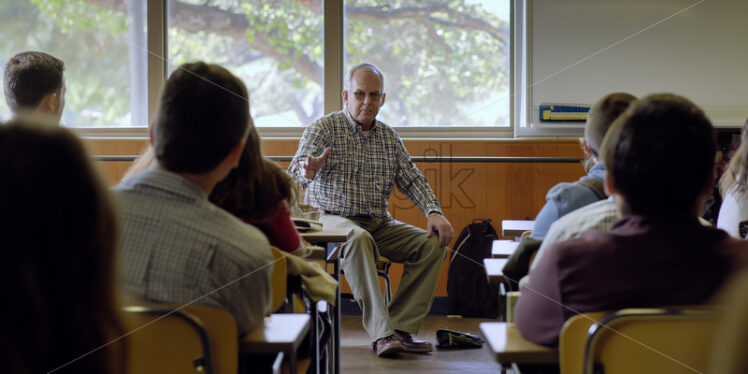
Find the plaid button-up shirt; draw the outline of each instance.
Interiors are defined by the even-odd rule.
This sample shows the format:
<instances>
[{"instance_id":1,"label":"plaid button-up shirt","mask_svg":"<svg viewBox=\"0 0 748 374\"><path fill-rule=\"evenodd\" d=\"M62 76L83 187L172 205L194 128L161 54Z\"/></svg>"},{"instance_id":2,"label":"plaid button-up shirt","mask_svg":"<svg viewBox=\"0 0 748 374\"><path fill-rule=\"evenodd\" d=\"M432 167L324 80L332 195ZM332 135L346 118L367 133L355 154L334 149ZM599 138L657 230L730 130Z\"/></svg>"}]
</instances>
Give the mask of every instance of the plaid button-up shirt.
<instances>
[{"instance_id":1,"label":"plaid button-up shirt","mask_svg":"<svg viewBox=\"0 0 748 374\"><path fill-rule=\"evenodd\" d=\"M274 259L265 236L256 228L249 225L209 202L206 193L201 187L177 174L161 171L146 171L113 188L120 203L119 215L121 227L119 261L125 290L131 297L153 301L176 303L194 302L224 308L234 316L239 332L243 334L260 325L271 307L270 280Z\"/></svg>"},{"instance_id":2,"label":"plaid button-up shirt","mask_svg":"<svg viewBox=\"0 0 748 374\"><path fill-rule=\"evenodd\" d=\"M395 185L419 208L426 214L434 211L441 213L439 204L425 177L410 160L410 156L395 131L380 121L375 122L368 134L363 131L361 126L351 118L346 109L326 115L307 127L302 137L297 151L288 170L306 191L305 202L321 210L344 216L388 217L388 200ZM304 177L300 164L308 155L319 156L327 146L331 151L320 170L310 179Z\"/></svg>"}]
</instances>

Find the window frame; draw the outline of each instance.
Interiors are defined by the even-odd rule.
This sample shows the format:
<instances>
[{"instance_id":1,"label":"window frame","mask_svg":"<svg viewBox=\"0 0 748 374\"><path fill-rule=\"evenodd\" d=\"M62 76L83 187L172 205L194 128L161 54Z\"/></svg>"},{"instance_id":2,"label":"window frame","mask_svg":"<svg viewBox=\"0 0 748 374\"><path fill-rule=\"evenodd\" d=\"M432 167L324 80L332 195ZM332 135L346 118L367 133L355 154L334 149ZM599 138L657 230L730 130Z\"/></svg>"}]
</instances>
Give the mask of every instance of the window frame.
<instances>
[{"instance_id":1,"label":"window frame","mask_svg":"<svg viewBox=\"0 0 748 374\"><path fill-rule=\"evenodd\" d=\"M435 126L392 126L402 138L457 139L479 138L480 139L513 138L517 136L516 130L522 126L517 121L517 95L524 97L526 93L515 83L515 75L522 72L525 66L517 63L517 40L518 30L524 23L515 19L517 12L517 8L524 9L523 3L530 0L510 0L510 59L510 77L509 81L510 94L510 126L457 126L453 127ZM345 72L343 70L344 42L344 0L324 0L323 4L324 30L323 46L324 54L323 103L325 113L341 110L343 106L341 94ZM168 0L148 0L147 5L147 27L148 55L147 60L148 124L153 122L160 94L168 76L168 64L166 59L168 55ZM148 127L77 127L71 126L70 129L82 136L89 138L141 138L148 137ZM263 138L297 138L302 136L305 127L282 127L264 126L258 127L258 131Z\"/></svg>"},{"instance_id":2,"label":"window frame","mask_svg":"<svg viewBox=\"0 0 748 374\"><path fill-rule=\"evenodd\" d=\"M532 100L533 87L532 64L533 22L532 18L533 0L514 0L512 12L513 32L512 40L514 44L512 49L513 75L514 97L520 97L513 105L512 112L514 116L513 122L514 138L543 137L554 137L561 138L584 137L584 124L574 124L566 123L553 126L534 126Z\"/></svg>"}]
</instances>

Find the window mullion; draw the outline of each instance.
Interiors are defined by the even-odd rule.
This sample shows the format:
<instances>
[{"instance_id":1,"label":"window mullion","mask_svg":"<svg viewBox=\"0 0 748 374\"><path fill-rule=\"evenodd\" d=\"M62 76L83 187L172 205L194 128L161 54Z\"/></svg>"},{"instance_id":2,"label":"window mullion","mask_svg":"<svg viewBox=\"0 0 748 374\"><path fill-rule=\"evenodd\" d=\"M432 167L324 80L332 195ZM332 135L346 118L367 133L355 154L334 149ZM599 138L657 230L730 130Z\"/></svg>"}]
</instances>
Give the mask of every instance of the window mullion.
<instances>
[{"instance_id":1,"label":"window mullion","mask_svg":"<svg viewBox=\"0 0 748 374\"><path fill-rule=\"evenodd\" d=\"M167 53L168 21L167 0L149 0L147 3L147 16L148 20L147 27L148 55L148 120L150 124L153 121L161 91L166 81L168 72L168 57Z\"/></svg>"},{"instance_id":2,"label":"window mullion","mask_svg":"<svg viewBox=\"0 0 748 374\"><path fill-rule=\"evenodd\" d=\"M324 0L324 36L323 40L324 60L324 87L323 91L324 99L324 113L328 113L340 110L342 106L341 92L343 88L343 52L344 36L343 0Z\"/></svg>"}]
</instances>

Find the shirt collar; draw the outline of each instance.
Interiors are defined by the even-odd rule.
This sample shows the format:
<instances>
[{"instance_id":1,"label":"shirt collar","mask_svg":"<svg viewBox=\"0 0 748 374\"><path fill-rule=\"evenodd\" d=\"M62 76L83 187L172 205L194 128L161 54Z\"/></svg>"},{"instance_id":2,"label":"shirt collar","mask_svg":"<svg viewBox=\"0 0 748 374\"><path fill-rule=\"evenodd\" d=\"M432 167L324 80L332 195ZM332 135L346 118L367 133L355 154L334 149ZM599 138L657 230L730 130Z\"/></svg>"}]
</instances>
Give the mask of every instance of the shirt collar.
<instances>
[{"instance_id":1,"label":"shirt collar","mask_svg":"<svg viewBox=\"0 0 748 374\"><path fill-rule=\"evenodd\" d=\"M206 200L208 196L202 187L196 183L178 174L162 170L147 170L132 178L132 185L137 184L148 185L157 188L167 190L180 195L198 200Z\"/></svg>"},{"instance_id":2,"label":"shirt collar","mask_svg":"<svg viewBox=\"0 0 748 374\"><path fill-rule=\"evenodd\" d=\"M344 110L345 115L347 119L349 125L354 132L357 131L363 131L361 124L354 120L352 116L350 114L347 107ZM370 129L370 131L376 130L377 126L376 126L378 121L375 118Z\"/></svg>"}]
</instances>

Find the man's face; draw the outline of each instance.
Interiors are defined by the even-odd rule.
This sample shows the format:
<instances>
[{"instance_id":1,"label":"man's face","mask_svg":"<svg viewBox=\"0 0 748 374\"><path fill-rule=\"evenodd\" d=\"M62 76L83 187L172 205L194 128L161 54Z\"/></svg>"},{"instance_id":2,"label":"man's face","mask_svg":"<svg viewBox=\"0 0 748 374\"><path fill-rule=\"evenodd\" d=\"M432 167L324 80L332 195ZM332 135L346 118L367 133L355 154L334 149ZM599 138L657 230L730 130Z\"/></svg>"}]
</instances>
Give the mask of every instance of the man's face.
<instances>
[{"instance_id":1,"label":"man's face","mask_svg":"<svg viewBox=\"0 0 748 374\"><path fill-rule=\"evenodd\" d=\"M350 114L358 123L364 126L371 125L378 113L379 109L384 103L385 99L385 95L381 90L381 82L379 78L375 73L365 70L359 70L355 72L350 81L349 90L342 91L342 96Z\"/></svg>"}]
</instances>

